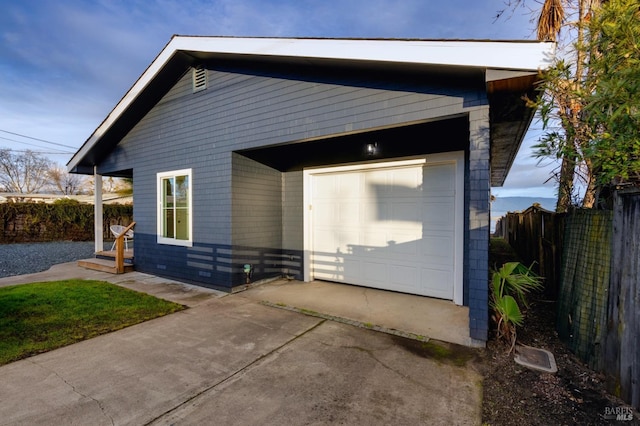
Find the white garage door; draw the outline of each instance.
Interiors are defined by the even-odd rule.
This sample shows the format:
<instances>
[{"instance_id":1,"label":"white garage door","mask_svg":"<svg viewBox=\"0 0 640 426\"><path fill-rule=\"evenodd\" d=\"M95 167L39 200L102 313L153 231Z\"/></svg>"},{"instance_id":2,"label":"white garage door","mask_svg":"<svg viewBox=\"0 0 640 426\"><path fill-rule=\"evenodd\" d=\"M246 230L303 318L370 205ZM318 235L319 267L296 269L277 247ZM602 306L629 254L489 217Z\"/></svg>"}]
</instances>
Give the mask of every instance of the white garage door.
<instances>
[{"instance_id":1,"label":"white garage door","mask_svg":"<svg viewBox=\"0 0 640 426\"><path fill-rule=\"evenodd\" d=\"M457 269L456 241L463 236L458 234L456 220L461 218L456 212L462 201L462 194L456 195L459 164L455 161L441 161L432 163L388 163L383 167L333 171L325 169L321 172L311 174L311 271L313 278L453 300L456 282L462 278Z\"/></svg>"}]
</instances>

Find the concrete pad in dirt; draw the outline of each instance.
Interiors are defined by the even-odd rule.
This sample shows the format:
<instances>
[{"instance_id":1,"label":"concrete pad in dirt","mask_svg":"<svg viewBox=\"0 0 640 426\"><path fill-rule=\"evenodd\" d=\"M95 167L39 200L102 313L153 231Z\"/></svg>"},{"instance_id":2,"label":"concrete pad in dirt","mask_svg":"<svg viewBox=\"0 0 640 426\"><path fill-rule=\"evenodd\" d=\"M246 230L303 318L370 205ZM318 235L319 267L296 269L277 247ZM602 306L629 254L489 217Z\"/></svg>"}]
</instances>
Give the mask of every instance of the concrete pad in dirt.
<instances>
[{"instance_id":1,"label":"concrete pad in dirt","mask_svg":"<svg viewBox=\"0 0 640 426\"><path fill-rule=\"evenodd\" d=\"M145 424L224 380L318 324L320 320L262 306L240 298L224 297L200 306L0 367L0 424L66 424L103 425Z\"/></svg>"},{"instance_id":2,"label":"concrete pad in dirt","mask_svg":"<svg viewBox=\"0 0 640 426\"><path fill-rule=\"evenodd\" d=\"M329 321L325 322L271 354L152 423L158 425L190 425L213 424L237 425L330 424L397 424L416 425L420 424L465 425L479 424L481 420L481 376L466 364L474 350L453 345L438 346L436 351L454 348L447 356L433 358L427 344Z\"/></svg>"}]
</instances>

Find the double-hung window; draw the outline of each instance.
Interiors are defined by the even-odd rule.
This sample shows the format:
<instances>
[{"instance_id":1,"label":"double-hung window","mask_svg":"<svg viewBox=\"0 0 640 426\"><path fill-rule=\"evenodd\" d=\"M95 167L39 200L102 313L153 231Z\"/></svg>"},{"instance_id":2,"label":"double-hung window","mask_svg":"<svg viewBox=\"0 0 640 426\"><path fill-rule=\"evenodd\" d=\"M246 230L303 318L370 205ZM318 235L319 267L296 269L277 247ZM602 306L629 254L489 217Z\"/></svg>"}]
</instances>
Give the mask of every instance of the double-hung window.
<instances>
[{"instance_id":1,"label":"double-hung window","mask_svg":"<svg viewBox=\"0 0 640 426\"><path fill-rule=\"evenodd\" d=\"M185 169L176 171L157 173L158 211L158 222L157 239L158 243L186 246L192 246L192 169Z\"/></svg>"}]
</instances>

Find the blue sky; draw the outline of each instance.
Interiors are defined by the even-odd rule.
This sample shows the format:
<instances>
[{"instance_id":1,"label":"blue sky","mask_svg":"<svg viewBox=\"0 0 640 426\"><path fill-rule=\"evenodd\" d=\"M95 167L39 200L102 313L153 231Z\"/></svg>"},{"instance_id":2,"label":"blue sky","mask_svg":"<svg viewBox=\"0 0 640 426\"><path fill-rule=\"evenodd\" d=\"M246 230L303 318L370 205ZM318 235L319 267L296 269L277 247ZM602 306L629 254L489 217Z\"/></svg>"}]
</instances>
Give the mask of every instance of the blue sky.
<instances>
[{"instance_id":1,"label":"blue sky","mask_svg":"<svg viewBox=\"0 0 640 426\"><path fill-rule=\"evenodd\" d=\"M505 8L504 0L322 0L145 0L0 0L2 11L0 15L0 147L45 152L54 161L64 165L74 152L92 133L174 34L191 35L306 37L330 37L527 40L535 38L529 10L520 7L495 21L496 12ZM537 139L540 125L535 120L504 186L493 191L497 196L554 196L553 184L543 185L554 165L546 161L546 167L539 167L529 148ZM53 142L57 145L23 137L19 135Z\"/></svg>"}]
</instances>

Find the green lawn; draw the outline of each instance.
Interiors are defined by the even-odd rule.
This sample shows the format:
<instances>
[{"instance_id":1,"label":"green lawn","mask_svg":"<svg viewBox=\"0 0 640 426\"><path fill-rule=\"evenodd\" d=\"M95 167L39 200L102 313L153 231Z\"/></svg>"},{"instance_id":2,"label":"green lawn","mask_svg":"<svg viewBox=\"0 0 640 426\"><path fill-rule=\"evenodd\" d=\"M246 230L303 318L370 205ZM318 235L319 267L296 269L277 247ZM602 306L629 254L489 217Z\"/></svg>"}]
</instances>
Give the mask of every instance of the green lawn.
<instances>
[{"instance_id":1,"label":"green lawn","mask_svg":"<svg viewBox=\"0 0 640 426\"><path fill-rule=\"evenodd\" d=\"M185 309L182 305L167 301L101 281L81 280L65 280L61 281L34 283L0 288L0 365L77 342L161 316Z\"/></svg>"}]
</instances>

